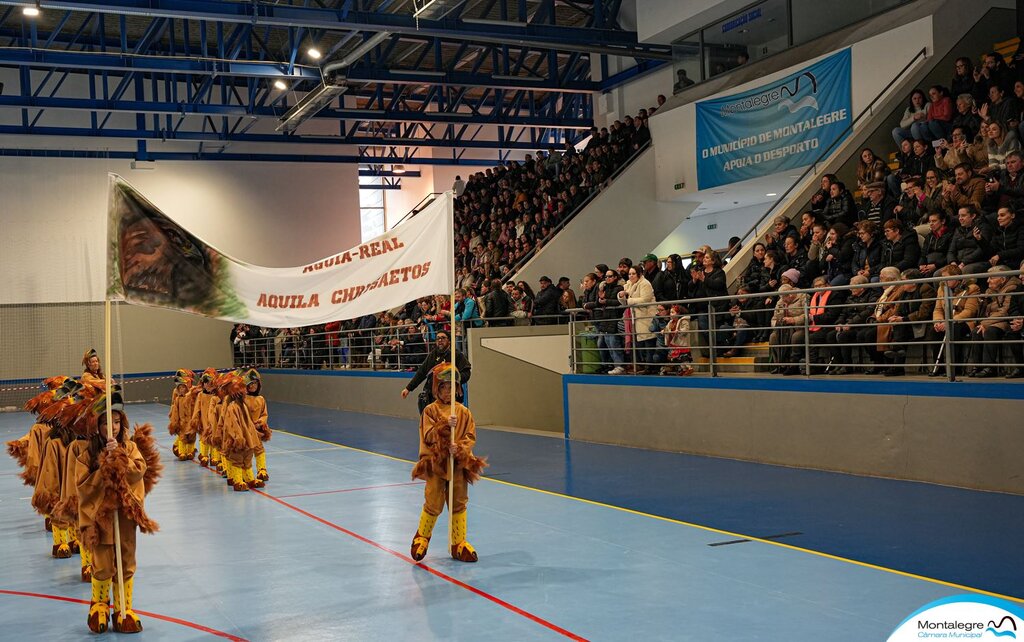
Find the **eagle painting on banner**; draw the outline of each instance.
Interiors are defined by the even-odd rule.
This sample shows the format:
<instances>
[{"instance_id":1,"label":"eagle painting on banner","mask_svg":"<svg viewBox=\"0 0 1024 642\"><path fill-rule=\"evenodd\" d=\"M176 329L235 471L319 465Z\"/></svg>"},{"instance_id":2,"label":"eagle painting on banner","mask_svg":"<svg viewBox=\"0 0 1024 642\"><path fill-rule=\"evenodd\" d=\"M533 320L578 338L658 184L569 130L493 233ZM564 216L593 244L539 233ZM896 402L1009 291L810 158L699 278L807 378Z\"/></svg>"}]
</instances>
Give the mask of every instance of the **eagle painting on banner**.
<instances>
[{"instance_id":1,"label":"eagle painting on banner","mask_svg":"<svg viewBox=\"0 0 1024 642\"><path fill-rule=\"evenodd\" d=\"M419 297L451 292L454 282L452 194L446 193L403 224L360 245L306 265L289 268L260 267L226 256L172 220L119 176L110 175L108 211L108 298L143 305L175 309L205 316L268 327L296 327L349 319L400 306Z\"/></svg>"},{"instance_id":2,"label":"eagle painting on banner","mask_svg":"<svg viewBox=\"0 0 1024 642\"><path fill-rule=\"evenodd\" d=\"M696 106L696 124L698 189L707 189L810 165L833 144L849 135L852 121L851 80L851 50L847 48L772 83L736 95L700 102Z\"/></svg>"}]
</instances>

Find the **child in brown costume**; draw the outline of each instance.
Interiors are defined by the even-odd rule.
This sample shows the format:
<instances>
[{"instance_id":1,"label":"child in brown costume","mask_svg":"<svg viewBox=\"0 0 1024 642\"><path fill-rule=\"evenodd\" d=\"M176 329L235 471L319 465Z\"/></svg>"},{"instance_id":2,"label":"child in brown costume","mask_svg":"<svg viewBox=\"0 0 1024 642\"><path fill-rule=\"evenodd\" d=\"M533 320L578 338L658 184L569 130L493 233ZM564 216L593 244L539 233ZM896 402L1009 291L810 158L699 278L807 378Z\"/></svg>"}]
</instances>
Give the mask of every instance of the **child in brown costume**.
<instances>
[{"instance_id":1,"label":"child in brown costume","mask_svg":"<svg viewBox=\"0 0 1024 642\"><path fill-rule=\"evenodd\" d=\"M261 378L257 370L251 368L243 376L246 386L247 393L244 402L250 418L255 426L261 442L255 453L255 463L257 471L255 479L259 482L253 487L264 487L264 482L269 481L264 443L271 439L272 431L268 424L268 416L266 400L261 394Z\"/></svg>"},{"instance_id":2,"label":"child in brown costume","mask_svg":"<svg viewBox=\"0 0 1024 642\"><path fill-rule=\"evenodd\" d=\"M466 514L468 499L468 484L477 480L486 464L486 458L476 457L472 451L476 441L475 423L470 410L457 401L452 401L453 376L455 386L460 385L459 374L450 364L442 363L433 368L433 390L435 401L427 406L420 417L419 436L419 459L412 471L412 479L425 479L424 502L418 528L411 545L411 557L418 561L425 557L433 529L438 517L448 500L448 484L454 482L454 504L449 506L453 534L450 552L454 559L465 562L476 562L478 558L474 549L466 540ZM454 481L449 480L448 457L454 456Z\"/></svg>"},{"instance_id":3,"label":"child in brown costume","mask_svg":"<svg viewBox=\"0 0 1024 642\"><path fill-rule=\"evenodd\" d=\"M227 372L218 379L218 393L222 398L218 414L220 433L219 445L222 464L227 472L229 484L237 491L244 491L264 485L262 481L254 479L252 467L254 454L262 447L258 432L245 404L247 388L242 376L236 372Z\"/></svg>"},{"instance_id":4,"label":"child in brown costume","mask_svg":"<svg viewBox=\"0 0 1024 642\"><path fill-rule=\"evenodd\" d=\"M179 460L185 461L193 459L195 455L195 439L196 433L191 424L196 396L190 393L195 375L191 370L179 369L176 374L174 380L175 386L173 390L168 429L170 434L177 437L171 450Z\"/></svg>"},{"instance_id":5,"label":"child in brown costume","mask_svg":"<svg viewBox=\"0 0 1024 642\"><path fill-rule=\"evenodd\" d=\"M216 370L212 368L207 368L200 377L200 386L195 393L194 406L190 423L191 430L197 432L199 436L199 464L204 467L210 464L213 451L210 440L217 424L217 410L219 406L219 399L215 391Z\"/></svg>"},{"instance_id":6,"label":"child in brown costume","mask_svg":"<svg viewBox=\"0 0 1024 642\"><path fill-rule=\"evenodd\" d=\"M50 519L53 542L51 553L53 557L63 559L72 557L74 540L67 521L53 511L61 498L63 484L70 483L65 477L67 449L75 437L62 422L59 415L72 403L72 396L76 390L83 387L77 382L68 378L61 388L53 392L51 402L39 412L38 420L50 428L43 448L31 503L34 509L45 518Z\"/></svg>"},{"instance_id":7,"label":"child in brown costume","mask_svg":"<svg viewBox=\"0 0 1024 642\"><path fill-rule=\"evenodd\" d=\"M95 349L91 349L85 352L82 362L84 370L80 378L82 384L92 386L96 388L103 389L106 383L106 379L101 367L99 357Z\"/></svg>"},{"instance_id":8,"label":"child in brown costume","mask_svg":"<svg viewBox=\"0 0 1024 642\"><path fill-rule=\"evenodd\" d=\"M22 471L19 475L25 485L34 487L36 480L43 452L51 427L37 420L26 434L20 438L6 443L8 454L15 459ZM59 389L68 377L64 376L50 377L42 382L48 389L27 401L23 409L37 416L40 411L54 401L55 390ZM51 530L50 518L45 518L44 523L47 532Z\"/></svg>"},{"instance_id":9,"label":"child in brown costume","mask_svg":"<svg viewBox=\"0 0 1024 642\"><path fill-rule=\"evenodd\" d=\"M111 393L113 438L107 437L105 396L98 397L90 408L90 415L83 427L87 445L79 452L76 469L79 521L82 543L92 553L92 597L87 622L90 630L98 634L106 631L110 612L109 601L113 581L117 574L114 529L114 514L116 510L120 539L125 599L124 612L118 614L119 591L114 587L115 610L112 615L113 629L123 633L135 633L142 630L142 623L132 610L133 581L136 568L136 529L146 533L156 532L158 526L145 513L144 500L160 473L161 467L152 434L152 426L138 426L133 440L128 438L128 423L120 393L116 388Z\"/></svg>"}]
</instances>

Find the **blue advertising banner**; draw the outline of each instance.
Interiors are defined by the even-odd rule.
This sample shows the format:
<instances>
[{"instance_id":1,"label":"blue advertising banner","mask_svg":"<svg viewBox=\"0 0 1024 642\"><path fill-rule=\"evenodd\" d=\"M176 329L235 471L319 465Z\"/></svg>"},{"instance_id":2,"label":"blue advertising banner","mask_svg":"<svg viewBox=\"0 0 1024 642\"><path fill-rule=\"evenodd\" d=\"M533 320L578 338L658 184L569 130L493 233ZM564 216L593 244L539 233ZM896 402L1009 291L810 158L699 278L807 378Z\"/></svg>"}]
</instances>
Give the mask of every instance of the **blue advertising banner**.
<instances>
[{"instance_id":1,"label":"blue advertising banner","mask_svg":"<svg viewBox=\"0 0 1024 642\"><path fill-rule=\"evenodd\" d=\"M830 145L848 135L847 128L852 123L851 88L851 54L848 48L768 85L737 95L696 103L698 189L706 189L809 165Z\"/></svg>"}]
</instances>

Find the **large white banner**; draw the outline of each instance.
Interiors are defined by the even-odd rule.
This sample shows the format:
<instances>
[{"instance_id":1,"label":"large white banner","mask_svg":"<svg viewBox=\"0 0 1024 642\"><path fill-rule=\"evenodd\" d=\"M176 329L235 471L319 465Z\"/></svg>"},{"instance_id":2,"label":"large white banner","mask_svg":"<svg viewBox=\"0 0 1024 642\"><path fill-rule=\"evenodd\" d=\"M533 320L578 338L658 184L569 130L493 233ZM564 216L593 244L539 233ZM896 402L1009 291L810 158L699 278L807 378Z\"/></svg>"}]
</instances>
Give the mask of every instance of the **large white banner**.
<instances>
[{"instance_id":1,"label":"large white banner","mask_svg":"<svg viewBox=\"0 0 1024 642\"><path fill-rule=\"evenodd\" d=\"M170 308L210 317L268 327L303 326L353 318L399 306L418 297L449 293L454 286L454 253L452 193L448 192L407 221L377 238L308 265L289 268L271 268L251 265L222 254L170 219L123 179L111 173L108 212L108 294L110 298L150 306Z\"/></svg>"}]
</instances>

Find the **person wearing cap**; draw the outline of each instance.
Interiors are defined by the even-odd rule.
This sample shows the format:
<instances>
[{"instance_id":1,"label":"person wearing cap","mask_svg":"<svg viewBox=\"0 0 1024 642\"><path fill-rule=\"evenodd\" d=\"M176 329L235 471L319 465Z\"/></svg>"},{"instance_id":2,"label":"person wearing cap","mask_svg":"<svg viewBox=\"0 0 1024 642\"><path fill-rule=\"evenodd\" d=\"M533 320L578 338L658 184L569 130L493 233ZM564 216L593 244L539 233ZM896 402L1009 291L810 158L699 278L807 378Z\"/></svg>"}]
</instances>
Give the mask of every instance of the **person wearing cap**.
<instances>
[{"instance_id":1,"label":"person wearing cap","mask_svg":"<svg viewBox=\"0 0 1024 642\"><path fill-rule=\"evenodd\" d=\"M105 376L102 370L100 360L95 349L90 349L84 353L82 361L84 371L80 379L83 384L92 386L101 389L105 388L106 382Z\"/></svg>"},{"instance_id":2,"label":"person wearing cap","mask_svg":"<svg viewBox=\"0 0 1024 642\"><path fill-rule=\"evenodd\" d=\"M76 430L86 442L78 451L75 476L78 504L78 520L82 544L88 548L92 558L91 586L92 594L87 622L90 630L95 633L104 633L111 622L115 631L126 633L142 632L142 623L133 610L134 575L136 571L136 532L154 533L159 527L145 512L145 498L154 486L162 468L152 435L152 425L137 426L134 437L128 438L128 423L120 391L115 389L111 393L112 437L107 434L106 395L101 395L94 400L84 400L86 419L76 424ZM113 584L117 577L114 529L114 513L116 509L125 597L124 612L118 613L120 591ZM111 614L109 602L113 588L115 610Z\"/></svg>"},{"instance_id":3,"label":"person wearing cap","mask_svg":"<svg viewBox=\"0 0 1024 642\"><path fill-rule=\"evenodd\" d=\"M549 325L557 323L557 316L559 312L559 301L561 294L561 290L553 287L551 278L547 276L542 276L539 280L540 287L535 296L532 316L537 325Z\"/></svg>"},{"instance_id":4,"label":"person wearing cap","mask_svg":"<svg viewBox=\"0 0 1024 642\"><path fill-rule=\"evenodd\" d=\"M799 282L801 279L801 275L800 271L794 268L790 268L782 272L782 284L787 284L795 288L799 288Z\"/></svg>"},{"instance_id":5,"label":"person wearing cap","mask_svg":"<svg viewBox=\"0 0 1024 642\"><path fill-rule=\"evenodd\" d=\"M451 363L451 345L447 331L442 330L437 333L434 348L420 365L413 377L401 392L401 397L404 399L423 382L427 382L420 394L418 402L420 414L434 399L432 382L427 380L432 376L433 368L442 363ZM469 381L471 374L471 365L467 357L462 353L456 350L455 355L455 364L460 374L460 386L456 390L456 400L460 402L463 398L464 387Z\"/></svg>"},{"instance_id":6,"label":"person wearing cap","mask_svg":"<svg viewBox=\"0 0 1024 642\"><path fill-rule=\"evenodd\" d=\"M858 213L858 221L872 221L876 226L880 226L888 220L897 216L895 212L896 203L887 195L886 184L880 180L866 184L865 189L867 201Z\"/></svg>"},{"instance_id":7,"label":"person wearing cap","mask_svg":"<svg viewBox=\"0 0 1024 642\"><path fill-rule=\"evenodd\" d=\"M417 530L412 540L410 552L413 559L419 561L425 557L435 524L449 497L449 484L453 484L452 493L453 503L449 505L452 533L450 552L453 559L464 562L476 562L479 556L466 539L467 525L468 485L478 479L487 461L472 453L476 442L475 423L471 411L457 401L452 401L452 389L460 384L460 373L448 363L439 363L431 371L433 401L421 413L419 428L419 457L412 471L412 479L425 480L424 501ZM450 458L454 465L449 473Z\"/></svg>"},{"instance_id":8,"label":"person wearing cap","mask_svg":"<svg viewBox=\"0 0 1024 642\"><path fill-rule=\"evenodd\" d=\"M190 393L195 375L191 370L179 369L174 378L174 388L172 392L171 408L169 414L168 433L176 438L172 448L173 454L179 459L183 461L191 460L195 454L195 432L191 430L190 422L195 404L195 395Z\"/></svg>"},{"instance_id":9,"label":"person wearing cap","mask_svg":"<svg viewBox=\"0 0 1024 642\"><path fill-rule=\"evenodd\" d=\"M644 276L653 286L657 277L661 273L658 256L652 253L647 253L641 260Z\"/></svg>"},{"instance_id":10,"label":"person wearing cap","mask_svg":"<svg viewBox=\"0 0 1024 642\"><path fill-rule=\"evenodd\" d=\"M259 372L255 369L249 369L243 376L247 392L244 402L248 413L256 427L261 442L255 452L255 464L257 471L255 478L259 483L254 487L260 487L269 479L265 448L263 444L269 441L272 436L272 430L268 424L268 414L266 400L261 394L262 381Z\"/></svg>"}]
</instances>

